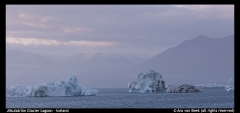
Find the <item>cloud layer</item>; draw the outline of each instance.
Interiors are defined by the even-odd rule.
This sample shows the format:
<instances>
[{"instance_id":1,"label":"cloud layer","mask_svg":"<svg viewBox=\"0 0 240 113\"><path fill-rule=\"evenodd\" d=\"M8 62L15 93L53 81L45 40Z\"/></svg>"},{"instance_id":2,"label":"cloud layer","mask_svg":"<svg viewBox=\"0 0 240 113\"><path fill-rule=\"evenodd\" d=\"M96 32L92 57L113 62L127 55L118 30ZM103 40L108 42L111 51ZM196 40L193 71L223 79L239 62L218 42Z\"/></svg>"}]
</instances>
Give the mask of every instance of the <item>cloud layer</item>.
<instances>
[{"instance_id":1,"label":"cloud layer","mask_svg":"<svg viewBox=\"0 0 240 113\"><path fill-rule=\"evenodd\" d=\"M185 40L193 38L201 34L214 38L221 37L234 34L234 5L6 5L6 37L7 49L19 49L27 51L43 52L54 54L64 53L95 52L105 52L133 56L139 56L146 58L151 57L169 48L177 45Z\"/></svg>"}]
</instances>

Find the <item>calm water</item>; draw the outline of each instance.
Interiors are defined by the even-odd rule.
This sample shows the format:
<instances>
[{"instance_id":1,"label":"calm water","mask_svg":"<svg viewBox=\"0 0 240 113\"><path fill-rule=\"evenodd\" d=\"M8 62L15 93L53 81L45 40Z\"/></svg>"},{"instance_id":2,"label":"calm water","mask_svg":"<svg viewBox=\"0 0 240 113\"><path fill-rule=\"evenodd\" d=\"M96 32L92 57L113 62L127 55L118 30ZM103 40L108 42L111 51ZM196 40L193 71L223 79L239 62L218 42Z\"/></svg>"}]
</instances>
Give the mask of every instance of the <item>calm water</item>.
<instances>
[{"instance_id":1,"label":"calm water","mask_svg":"<svg viewBox=\"0 0 240 113\"><path fill-rule=\"evenodd\" d=\"M129 93L127 88L97 88L100 92L95 96L89 96L67 97L6 97L6 108L234 108L234 92L227 92L224 88L218 89L204 89L203 92L195 93L149 93L145 94L133 93Z\"/></svg>"}]
</instances>

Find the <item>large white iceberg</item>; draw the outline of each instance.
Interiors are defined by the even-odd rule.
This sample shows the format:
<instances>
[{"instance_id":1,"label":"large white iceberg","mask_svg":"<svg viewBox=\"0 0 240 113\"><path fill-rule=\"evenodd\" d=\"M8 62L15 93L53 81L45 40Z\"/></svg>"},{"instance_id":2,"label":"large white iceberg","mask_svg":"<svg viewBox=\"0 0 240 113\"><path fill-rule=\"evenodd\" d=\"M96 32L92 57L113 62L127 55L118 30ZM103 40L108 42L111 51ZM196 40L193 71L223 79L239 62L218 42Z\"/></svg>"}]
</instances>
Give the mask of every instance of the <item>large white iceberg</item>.
<instances>
[{"instance_id":1,"label":"large white iceberg","mask_svg":"<svg viewBox=\"0 0 240 113\"><path fill-rule=\"evenodd\" d=\"M11 87L6 89L6 96L9 97L30 96L41 96L39 97L46 96L71 96L90 95L96 95L98 92L99 91L95 89L91 89L77 83L78 81L78 80L74 74L73 74L66 79L68 80L63 80L59 82L53 82L45 83L35 86L25 86L15 85Z\"/></svg>"},{"instance_id":2,"label":"large white iceberg","mask_svg":"<svg viewBox=\"0 0 240 113\"><path fill-rule=\"evenodd\" d=\"M234 80L231 78L228 82L227 86L224 88L228 91L234 91Z\"/></svg>"},{"instance_id":3,"label":"large white iceberg","mask_svg":"<svg viewBox=\"0 0 240 113\"><path fill-rule=\"evenodd\" d=\"M149 71L149 72L145 74L141 73L137 76L137 82L132 82L131 80L128 84L128 88L130 88L129 92L132 93L149 93L156 92L162 89L165 89L165 84L163 80L162 79L162 75L159 74L159 73L152 70Z\"/></svg>"},{"instance_id":4,"label":"large white iceberg","mask_svg":"<svg viewBox=\"0 0 240 113\"><path fill-rule=\"evenodd\" d=\"M166 88L166 92L169 93L188 93L199 92L202 90L192 85L186 84L184 84L178 87L173 86L175 85L167 85Z\"/></svg>"}]
</instances>

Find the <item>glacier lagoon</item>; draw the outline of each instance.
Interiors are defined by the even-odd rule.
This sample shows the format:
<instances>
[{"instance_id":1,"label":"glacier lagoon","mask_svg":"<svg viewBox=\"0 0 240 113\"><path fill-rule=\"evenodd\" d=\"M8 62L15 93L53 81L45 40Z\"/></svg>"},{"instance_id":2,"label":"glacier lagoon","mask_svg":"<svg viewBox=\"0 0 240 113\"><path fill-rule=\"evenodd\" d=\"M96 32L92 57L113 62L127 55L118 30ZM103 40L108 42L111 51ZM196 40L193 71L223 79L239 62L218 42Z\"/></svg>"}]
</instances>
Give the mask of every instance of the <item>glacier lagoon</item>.
<instances>
[{"instance_id":1,"label":"glacier lagoon","mask_svg":"<svg viewBox=\"0 0 240 113\"><path fill-rule=\"evenodd\" d=\"M164 93L166 92L158 93L129 93L129 88L94 88L100 91L94 96L77 96L51 97L53 96L45 97L6 97L6 108L73 108L77 109L86 108L161 108L218 108L234 108L234 91L230 92L223 88L209 88L205 89L201 92L193 93Z\"/></svg>"}]
</instances>

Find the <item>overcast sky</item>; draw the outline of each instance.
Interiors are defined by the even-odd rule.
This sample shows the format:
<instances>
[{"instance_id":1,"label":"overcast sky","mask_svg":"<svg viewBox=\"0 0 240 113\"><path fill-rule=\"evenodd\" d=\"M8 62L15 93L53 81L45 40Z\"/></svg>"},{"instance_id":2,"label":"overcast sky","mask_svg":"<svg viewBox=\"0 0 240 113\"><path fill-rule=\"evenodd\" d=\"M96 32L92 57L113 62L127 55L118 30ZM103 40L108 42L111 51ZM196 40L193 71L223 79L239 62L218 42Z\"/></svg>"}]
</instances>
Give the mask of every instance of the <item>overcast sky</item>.
<instances>
[{"instance_id":1,"label":"overcast sky","mask_svg":"<svg viewBox=\"0 0 240 113\"><path fill-rule=\"evenodd\" d=\"M76 55L80 53L95 53L99 52L106 53L112 53L127 56L145 58L150 58L162 52L167 49L175 46L181 43L182 41L194 38L201 34L213 38L217 38L235 34L234 33L234 5L157 5L6 5L6 49L8 50L12 49L26 51L26 52L43 53L59 55Z\"/></svg>"}]
</instances>

